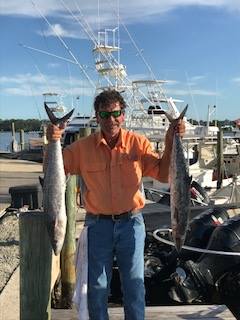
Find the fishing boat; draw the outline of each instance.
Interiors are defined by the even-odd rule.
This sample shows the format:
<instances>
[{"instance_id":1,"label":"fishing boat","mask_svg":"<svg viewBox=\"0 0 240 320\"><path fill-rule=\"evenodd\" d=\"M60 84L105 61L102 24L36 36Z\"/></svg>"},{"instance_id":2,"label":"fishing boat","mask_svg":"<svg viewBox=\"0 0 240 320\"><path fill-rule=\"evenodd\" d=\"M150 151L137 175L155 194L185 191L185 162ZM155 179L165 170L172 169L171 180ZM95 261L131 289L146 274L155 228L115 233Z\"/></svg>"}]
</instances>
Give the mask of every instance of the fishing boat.
<instances>
[{"instance_id":1,"label":"fishing boat","mask_svg":"<svg viewBox=\"0 0 240 320\"><path fill-rule=\"evenodd\" d=\"M165 115L166 111L174 118L178 117L180 113L180 109L177 104L183 104L182 100L167 96L165 88L169 81L156 78L153 71L134 41L129 37L137 51L137 55L141 58L148 71L149 77L144 79L138 79L134 80L128 75L126 66L121 62L120 31L120 21L118 16L116 28L106 28L98 31L96 35L79 9L80 17L76 17L74 13L65 5L65 8L76 21L87 35L93 46L92 50L97 77L96 81L91 78L83 64L79 63L72 51L68 47L67 52L73 60L69 61L78 66L89 82L95 91L95 95L103 90L111 88L120 91L125 98L127 105L125 123L125 128L144 134L150 140L155 150L160 151L164 149L164 138L169 125L169 121ZM213 193L216 189L218 178L216 157L217 153L217 143L219 130L217 126L211 125L210 116L216 111L216 106L208 107L207 121L206 125L194 125L185 118L186 128L186 132L183 141L186 157L190 166L189 169L194 181L200 185L204 190ZM73 141L79 133L79 129L86 128L93 130L97 130L97 125L95 115L93 110L88 115L80 113L73 117L68 123L64 133L63 142L64 147ZM236 174L239 175L239 149L236 154L224 152L225 174L222 185L231 185L231 177ZM144 179L143 183L146 187L163 191L167 191L169 185L163 185L154 180ZM224 136L225 149L233 145L231 141L237 140ZM43 97L49 101L49 98L56 97L52 94L47 94ZM56 35L61 41L65 48L67 47L61 36ZM129 33L125 25L121 22L121 26ZM44 20L50 23L45 16Z\"/></svg>"},{"instance_id":2,"label":"fishing boat","mask_svg":"<svg viewBox=\"0 0 240 320\"><path fill-rule=\"evenodd\" d=\"M99 31L95 39L92 35L91 39L94 45L93 49L95 68L98 76L96 90L96 94L106 89L111 88L121 92L125 99L127 104L125 124L126 128L140 133L146 135L155 146L163 143L165 135L169 125L169 121L165 115L165 111L169 113L173 118L178 117L180 113L176 103L184 101L167 96L164 87L168 82L167 80L160 80L156 79L151 69L149 71L151 78L131 81L127 73L127 68L120 61L120 42L116 33L117 28ZM191 147L200 141L205 140L216 141L217 137L218 127L210 125L210 117L208 116L207 126L199 125L194 125L185 119L186 123L186 130L185 139L189 147L189 153L191 153ZM79 128L83 126L96 127L94 112L88 116L81 114L70 121L66 130L70 134L77 132Z\"/></svg>"},{"instance_id":3,"label":"fishing boat","mask_svg":"<svg viewBox=\"0 0 240 320\"><path fill-rule=\"evenodd\" d=\"M96 37L87 28L89 28L82 15L82 27L87 26L85 31L90 35L90 39L93 44L93 54L95 66L98 77L95 89L96 94L108 88L113 88L121 92L127 103L126 117L125 124L126 128L143 134L152 142L154 149L161 151L164 147L164 138L169 125L169 122L164 112L168 112L172 117L179 117L180 111L176 104L184 102L181 100L166 96L165 86L169 81L156 79L151 69L148 64L150 79L131 80L127 73L127 67L120 62L120 51L119 26L110 30L109 28L99 31ZM204 189L215 191L217 182L216 177L216 150L219 128L210 124L210 117L216 108L214 105L212 109L208 106L207 125L193 125L185 117L186 128L186 132L183 140L186 156L190 165L190 173L195 181ZM97 130L97 124L94 112L88 115L82 114L78 114L69 121L65 130L63 141L63 146L67 145L73 141L81 128L89 128L93 130ZM224 159L226 176L223 181L223 185L230 185L232 181L230 178L239 171L239 153L239 149L235 154L227 152L236 140L228 138L224 139L225 143ZM162 191L167 190L168 186L160 184L156 181L148 179L144 179L144 185L149 188L156 189Z\"/></svg>"}]
</instances>

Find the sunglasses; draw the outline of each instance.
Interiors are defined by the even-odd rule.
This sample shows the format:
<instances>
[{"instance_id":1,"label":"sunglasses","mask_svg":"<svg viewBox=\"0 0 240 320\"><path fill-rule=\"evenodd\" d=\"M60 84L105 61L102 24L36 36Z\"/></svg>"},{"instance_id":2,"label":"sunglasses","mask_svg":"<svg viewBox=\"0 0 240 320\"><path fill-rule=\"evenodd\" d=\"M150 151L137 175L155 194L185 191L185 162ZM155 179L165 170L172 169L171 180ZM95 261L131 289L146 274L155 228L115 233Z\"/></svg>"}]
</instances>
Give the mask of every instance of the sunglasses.
<instances>
[{"instance_id":1,"label":"sunglasses","mask_svg":"<svg viewBox=\"0 0 240 320\"><path fill-rule=\"evenodd\" d=\"M109 116L114 116L112 117L117 118L122 114L124 114L124 110L120 109L121 110L110 111L112 112L106 111L99 111L98 114L101 119L107 119L111 117Z\"/></svg>"}]
</instances>

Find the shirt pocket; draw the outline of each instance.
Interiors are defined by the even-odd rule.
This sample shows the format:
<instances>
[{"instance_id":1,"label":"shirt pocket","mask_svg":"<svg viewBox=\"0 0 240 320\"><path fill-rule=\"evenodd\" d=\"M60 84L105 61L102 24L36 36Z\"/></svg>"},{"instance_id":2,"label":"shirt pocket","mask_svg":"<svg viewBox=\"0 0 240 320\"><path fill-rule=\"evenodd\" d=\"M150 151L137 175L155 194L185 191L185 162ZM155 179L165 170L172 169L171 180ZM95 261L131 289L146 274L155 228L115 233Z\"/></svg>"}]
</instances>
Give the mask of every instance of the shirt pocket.
<instances>
[{"instance_id":1,"label":"shirt pocket","mask_svg":"<svg viewBox=\"0 0 240 320\"><path fill-rule=\"evenodd\" d=\"M106 163L102 162L97 162L95 163L90 163L86 164L86 166L85 170L90 173L101 172L105 170L106 168Z\"/></svg>"},{"instance_id":2,"label":"shirt pocket","mask_svg":"<svg viewBox=\"0 0 240 320\"><path fill-rule=\"evenodd\" d=\"M122 183L123 187L134 187L132 186L138 187L141 182L142 177L142 173L141 164L140 160L132 159L129 157L124 157L121 162L121 171Z\"/></svg>"},{"instance_id":3,"label":"shirt pocket","mask_svg":"<svg viewBox=\"0 0 240 320\"><path fill-rule=\"evenodd\" d=\"M85 169L83 173L83 178L86 184L88 190L94 190L99 187L99 188L103 188L107 178L106 175L106 163L102 162L97 162L93 163L88 163L85 165Z\"/></svg>"}]
</instances>

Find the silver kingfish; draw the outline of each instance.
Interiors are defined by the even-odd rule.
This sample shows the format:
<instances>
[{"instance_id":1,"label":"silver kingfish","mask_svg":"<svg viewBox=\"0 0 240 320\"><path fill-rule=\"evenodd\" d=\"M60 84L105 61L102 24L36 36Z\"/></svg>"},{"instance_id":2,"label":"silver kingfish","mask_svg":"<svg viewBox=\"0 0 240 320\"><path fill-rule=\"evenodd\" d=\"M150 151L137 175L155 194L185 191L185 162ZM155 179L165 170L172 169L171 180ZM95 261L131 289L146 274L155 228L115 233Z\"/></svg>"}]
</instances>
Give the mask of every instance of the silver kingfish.
<instances>
[{"instance_id":1,"label":"silver kingfish","mask_svg":"<svg viewBox=\"0 0 240 320\"><path fill-rule=\"evenodd\" d=\"M43 209L46 216L46 224L52 247L55 255L59 254L62 248L64 241L66 229L67 218L66 216L65 199L66 179L64 169L61 144L60 140L56 141L50 141L47 146L47 153L46 160L44 163L44 170L43 193ZM74 110L72 110L62 118L57 118L53 113L46 103L43 104L50 120L54 125L58 125L67 121L71 116Z\"/></svg>"},{"instance_id":2,"label":"silver kingfish","mask_svg":"<svg viewBox=\"0 0 240 320\"><path fill-rule=\"evenodd\" d=\"M188 167L184 154L183 149L181 137L175 133L173 139L171 158L170 167L170 193L171 215L171 221L172 235L174 243L177 251L180 252L185 240L186 233L188 225L190 206L190 188L192 177L189 176ZM178 119L182 119L187 111L188 104L181 113ZM167 117L170 122L175 121L169 114L165 113Z\"/></svg>"}]
</instances>

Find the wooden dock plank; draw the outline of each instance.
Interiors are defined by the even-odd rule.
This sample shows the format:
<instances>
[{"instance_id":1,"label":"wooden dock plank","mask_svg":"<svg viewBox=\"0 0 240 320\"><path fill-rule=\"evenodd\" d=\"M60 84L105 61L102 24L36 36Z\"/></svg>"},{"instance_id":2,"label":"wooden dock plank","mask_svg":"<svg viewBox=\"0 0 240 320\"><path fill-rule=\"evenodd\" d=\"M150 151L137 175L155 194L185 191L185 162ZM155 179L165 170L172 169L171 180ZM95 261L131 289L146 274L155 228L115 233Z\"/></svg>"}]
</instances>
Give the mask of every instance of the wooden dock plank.
<instances>
[{"instance_id":1,"label":"wooden dock plank","mask_svg":"<svg viewBox=\"0 0 240 320\"><path fill-rule=\"evenodd\" d=\"M176 320L183 319L194 320L198 319L213 320L231 320L235 319L231 312L223 305L186 305L184 306L164 306L150 307L146 307L146 315L145 320ZM78 320L77 314L76 310L72 310L52 309L52 320ZM109 320L124 320L123 308L109 308Z\"/></svg>"}]
</instances>

